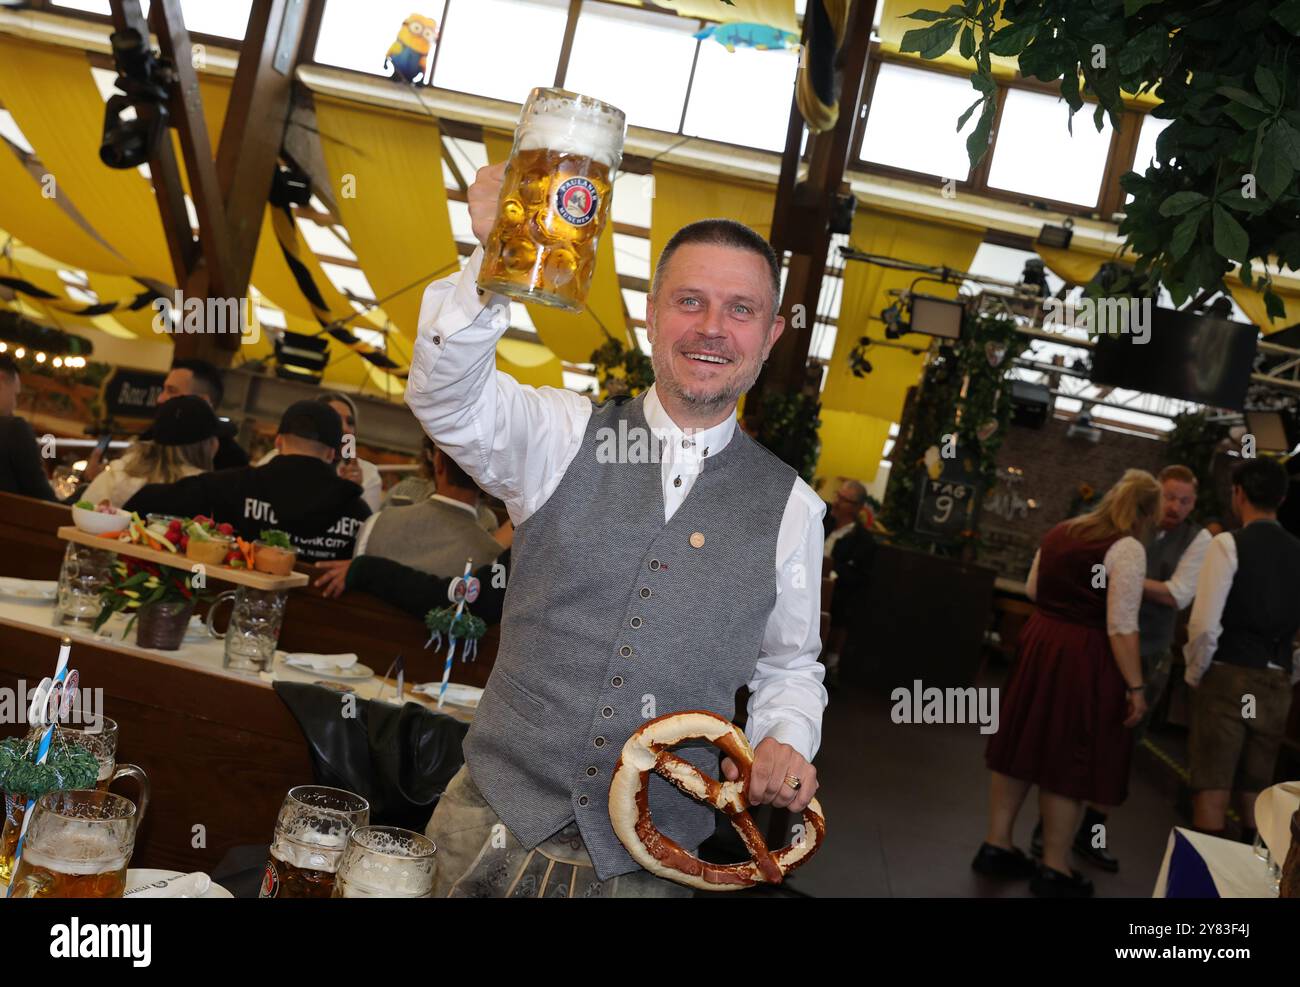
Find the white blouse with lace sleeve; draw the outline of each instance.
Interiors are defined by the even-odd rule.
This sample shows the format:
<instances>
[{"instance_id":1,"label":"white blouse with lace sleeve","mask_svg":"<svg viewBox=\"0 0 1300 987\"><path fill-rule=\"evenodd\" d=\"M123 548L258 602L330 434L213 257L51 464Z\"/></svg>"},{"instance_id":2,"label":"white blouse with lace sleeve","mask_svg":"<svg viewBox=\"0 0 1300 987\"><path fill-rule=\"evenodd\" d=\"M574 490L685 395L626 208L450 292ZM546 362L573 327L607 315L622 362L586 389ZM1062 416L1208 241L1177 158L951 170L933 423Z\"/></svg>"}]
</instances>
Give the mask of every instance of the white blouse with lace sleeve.
<instances>
[{"instance_id":1,"label":"white blouse with lace sleeve","mask_svg":"<svg viewBox=\"0 0 1300 987\"><path fill-rule=\"evenodd\" d=\"M1103 561L1107 578L1107 630L1110 635L1136 633L1139 629L1138 615L1142 600L1147 561L1145 549L1139 541L1130 535L1115 542L1106 553Z\"/></svg>"}]
</instances>

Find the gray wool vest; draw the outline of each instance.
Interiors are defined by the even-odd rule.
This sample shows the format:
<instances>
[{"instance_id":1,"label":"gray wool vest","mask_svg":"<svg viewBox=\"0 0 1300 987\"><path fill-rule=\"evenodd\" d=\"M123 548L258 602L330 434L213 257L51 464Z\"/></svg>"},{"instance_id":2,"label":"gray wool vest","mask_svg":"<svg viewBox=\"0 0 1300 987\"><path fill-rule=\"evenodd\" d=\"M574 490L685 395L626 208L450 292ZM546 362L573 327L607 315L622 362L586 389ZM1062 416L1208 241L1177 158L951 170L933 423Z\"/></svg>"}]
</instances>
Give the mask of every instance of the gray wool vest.
<instances>
[{"instance_id":1,"label":"gray wool vest","mask_svg":"<svg viewBox=\"0 0 1300 987\"><path fill-rule=\"evenodd\" d=\"M1147 578L1164 582L1172 577L1184 553L1201 530L1200 526L1186 520L1147 547ZM1161 653L1169 649L1173 641L1178 618L1178 610L1149 600L1144 597L1139 613L1140 653L1145 656Z\"/></svg>"},{"instance_id":2,"label":"gray wool vest","mask_svg":"<svg viewBox=\"0 0 1300 987\"><path fill-rule=\"evenodd\" d=\"M640 398L595 407L577 454L549 499L515 531L498 657L464 745L467 767L491 807L523 845L531 849L575 819L601 880L639 869L612 831L607 804L612 771L628 736L652 716L697 709L733 718L736 691L752 678L776 594L776 545L781 521L797 474L738 428L720 453L703 458L694 486L666 525L659 462L602 462L597 450L621 421L630 437L647 428ZM715 828L714 811L651 775L649 808L659 830L692 853ZM717 749L702 743L677 752L711 777L719 776ZM698 549L690 541L697 532L705 537Z\"/></svg>"}]
</instances>

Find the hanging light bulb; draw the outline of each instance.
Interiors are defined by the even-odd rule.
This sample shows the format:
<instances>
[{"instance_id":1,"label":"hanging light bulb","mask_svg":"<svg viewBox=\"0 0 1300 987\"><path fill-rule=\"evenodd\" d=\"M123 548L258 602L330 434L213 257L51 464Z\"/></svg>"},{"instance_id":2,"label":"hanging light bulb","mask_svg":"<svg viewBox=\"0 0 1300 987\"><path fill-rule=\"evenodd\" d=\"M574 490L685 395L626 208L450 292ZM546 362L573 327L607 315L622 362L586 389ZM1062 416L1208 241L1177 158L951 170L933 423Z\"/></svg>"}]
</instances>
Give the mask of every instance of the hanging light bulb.
<instances>
[{"instance_id":1,"label":"hanging light bulb","mask_svg":"<svg viewBox=\"0 0 1300 987\"><path fill-rule=\"evenodd\" d=\"M38 352L36 355L36 361L42 365L46 360L46 354L43 352Z\"/></svg>"},{"instance_id":2,"label":"hanging light bulb","mask_svg":"<svg viewBox=\"0 0 1300 987\"><path fill-rule=\"evenodd\" d=\"M4 353L7 351L8 347L6 343L0 340L0 353Z\"/></svg>"},{"instance_id":3,"label":"hanging light bulb","mask_svg":"<svg viewBox=\"0 0 1300 987\"><path fill-rule=\"evenodd\" d=\"M63 364L62 358L56 356L53 360L52 363L55 368L61 368Z\"/></svg>"},{"instance_id":4,"label":"hanging light bulb","mask_svg":"<svg viewBox=\"0 0 1300 987\"><path fill-rule=\"evenodd\" d=\"M14 355L16 359L23 359L25 355L25 349L22 347L18 347L15 351Z\"/></svg>"}]
</instances>

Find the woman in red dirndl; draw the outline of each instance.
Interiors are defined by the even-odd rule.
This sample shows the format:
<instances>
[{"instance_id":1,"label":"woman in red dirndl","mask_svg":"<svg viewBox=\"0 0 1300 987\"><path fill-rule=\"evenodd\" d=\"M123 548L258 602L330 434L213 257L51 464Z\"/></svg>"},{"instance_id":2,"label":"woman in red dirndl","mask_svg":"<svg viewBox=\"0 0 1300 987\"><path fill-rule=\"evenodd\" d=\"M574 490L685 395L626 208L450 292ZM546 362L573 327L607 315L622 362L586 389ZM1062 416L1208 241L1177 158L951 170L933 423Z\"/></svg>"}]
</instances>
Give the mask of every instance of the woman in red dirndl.
<instances>
[{"instance_id":1,"label":"woman in red dirndl","mask_svg":"<svg viewBox=\"0 0 1300 987\"><path fill-rule=\"evenodd\" d=\"M1091 513L1059 524L1043 537L1026 586L1037 607L1019 637L1016 666L1006 686L1000 712L999 728L988 744L986 759L992 775L988 834L972 865L976 871L994 877L1032 878L1031 890L1042 897L1090 896L1092 883L1070 867L1068 857L1084 802L1117 806L1125 799L1132 745L1130 730L1145 712L1137 623L1146 566L1144 546L1159 508L1161 491L1155 477L1142 470L1128 470ZM1015 819L1032 784L1038 786L1044 839L1043 866L1039 868L1011 842Z\"/></svg>"}]
</instances>

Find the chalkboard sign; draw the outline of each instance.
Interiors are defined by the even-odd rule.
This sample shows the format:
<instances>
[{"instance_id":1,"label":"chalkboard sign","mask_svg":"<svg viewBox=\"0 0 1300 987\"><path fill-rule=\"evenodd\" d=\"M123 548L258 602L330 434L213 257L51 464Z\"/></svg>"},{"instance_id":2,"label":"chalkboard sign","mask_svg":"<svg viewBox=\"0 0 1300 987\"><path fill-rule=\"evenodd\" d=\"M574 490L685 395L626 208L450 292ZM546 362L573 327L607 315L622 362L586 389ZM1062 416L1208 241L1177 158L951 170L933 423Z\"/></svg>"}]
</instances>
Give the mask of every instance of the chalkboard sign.
<instances>
[{"instance_id":1,"label":"chalkboard sign","mask_svg":"<svg viewBox=\"0 0 1300 987\"><path fill-rule=\"evenodd\" d=\"M108 377L103 386L103 404L108 415L118 418L152 419L155 415L158 396L162 391L165 375L161 373L118 368Z\"/></svg>"},{"instance_id":2,"label":"chalkboard sign","mask_svg":"<svg viewBox=\"0 0 1300 987\"><path fill-rule=\"evenodd\" d=\"M914 529L918 533L942 541L957 540L962 532L974 529L974 515L979 487L976 458L959 446L954 457L941 459L942 471L938 478L932 478L924 467L919 471L917 483L919 499Z\"/></svg>"}]
</instances>

